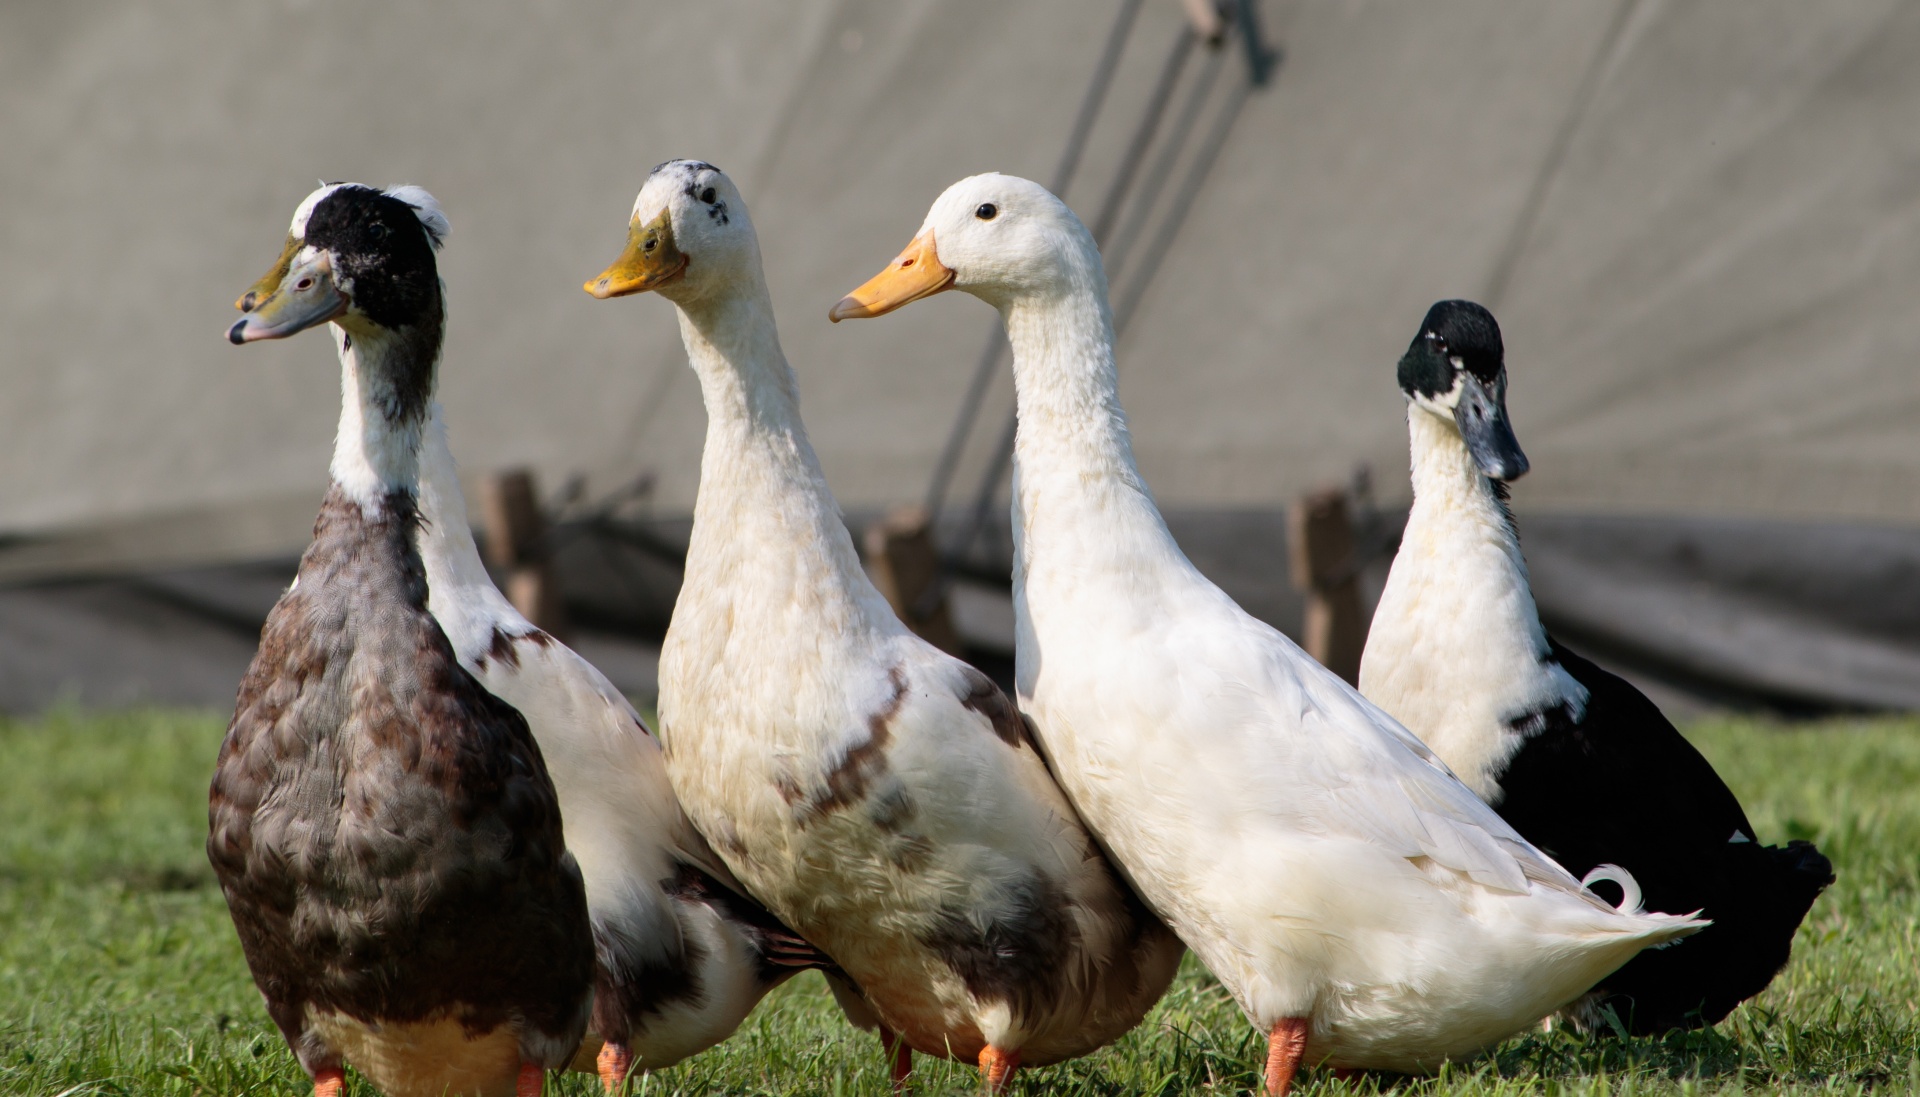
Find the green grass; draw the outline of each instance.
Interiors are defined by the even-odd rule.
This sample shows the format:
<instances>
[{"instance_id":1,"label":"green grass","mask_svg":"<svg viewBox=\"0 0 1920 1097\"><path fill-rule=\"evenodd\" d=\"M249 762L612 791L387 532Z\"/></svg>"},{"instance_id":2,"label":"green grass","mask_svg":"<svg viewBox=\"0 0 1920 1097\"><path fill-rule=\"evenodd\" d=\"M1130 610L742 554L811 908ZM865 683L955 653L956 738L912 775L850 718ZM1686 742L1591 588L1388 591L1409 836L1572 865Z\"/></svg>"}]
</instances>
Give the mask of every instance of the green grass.
<instances>
[{"instance_id":1,"label":"green grass","mask_svg":"<svg viewBox=\"0 0 1920 1097\"><path fill-rule=\"evenodd\" d=\"M106 716L60 715L0 724L0 1094L302 1094L307 1082L264 1016L203 854L205 788L222 723L206 716L152 712ZM1920 1091L1920 722L1887 720L1786 727L1731 720L1696 726L1690 732L1745 801L1765 838L1812 837L1835 860L1840 877L1803 926L1792 964L1766 993L1713 1031L1652 1040L1583 1039L1563 1032L1514 1039L1487 1056L1428 1079L1369 1078L1349 1084L1309 1071L1299 1093L1550 1094L1862 1093ZM1136 1032L1096 1057L1022 1074L1018 1092L1073 1094L1206 1094L1243 1092L1253 1085L1264 1048L1216 985L1191 960L1174 990ZM636 1088L647 1094L884 1094L887 1089L875 1042L846 1028L816 977L808 975L770 998L731 1042ZM921 1093L973 1092L972 1070L922 1061ZM592 1095L593 1080L573 1075L548 1091Z\"/></svg>"}]
</instances>

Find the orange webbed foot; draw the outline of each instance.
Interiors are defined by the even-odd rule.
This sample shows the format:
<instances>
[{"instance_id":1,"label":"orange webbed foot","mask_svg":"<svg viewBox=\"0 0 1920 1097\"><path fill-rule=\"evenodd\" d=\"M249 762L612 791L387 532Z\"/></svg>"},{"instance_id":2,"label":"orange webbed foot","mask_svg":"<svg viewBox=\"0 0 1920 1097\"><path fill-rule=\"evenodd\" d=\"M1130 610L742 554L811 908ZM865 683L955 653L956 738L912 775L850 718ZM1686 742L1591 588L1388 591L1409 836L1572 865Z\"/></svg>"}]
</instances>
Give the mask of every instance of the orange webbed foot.
<instances>
[{"instance_id":1,"label":"orange webbed foot","mask_svg":"<svg viewBox=\"0 0 1920 1097\"><path fill-rule=\"evenodd\" d=\"M344 1091L344 1070L338 1066L317 1071L313 1077L313 1089L314 1097L341 1097Z\"/></svg>"},{"instance_id":2,"label":"orange webbed foot","mask_svg":"<svg viewBox=\"0 0 1920 1097\"><path fill-rule=\"evenodd\" d=\"M1310 1018L1283 1018L1275 1023L1269 1035L1269 1054L1265 1078L1268 1097L1286 1097L1305 1053L1310 1024Z\"/></svg>"},{"instance_id":3,"label":"orange webbed foot","mask_svg":"<svg viewBox=\"0 0 1920 1097\"><path fill-rule=\"evenodd\" d=\"M596 1057L597 1074L609 1096L617 1094L630 1073L632 1064L631 1050L623 1043L607 1040Z\"/></svg>"},{"instance_id":4,"label":"orange webbed foot","mask_svg":"<svg viewBox=\"0 0 1920 1097\"><path fill-rule=\"evenodd\" d=\"M546 1072L538 1065L530 1062L522 1062L516 1081L515 1097L542 1097Z\"/></svg>"},{"instance_id":5,"label":"orange webbed foot","mask_svg":"<svg viewBox=\"0 0 1920 1097\"><path fill-rule=\"evenodd\" d=\"M1007 1051L989 1045L981 1051L978 1062L988 1093L997 1095L1003 1091L1019 1064L1019 1051Z\"/></svg>"}]
</instances>

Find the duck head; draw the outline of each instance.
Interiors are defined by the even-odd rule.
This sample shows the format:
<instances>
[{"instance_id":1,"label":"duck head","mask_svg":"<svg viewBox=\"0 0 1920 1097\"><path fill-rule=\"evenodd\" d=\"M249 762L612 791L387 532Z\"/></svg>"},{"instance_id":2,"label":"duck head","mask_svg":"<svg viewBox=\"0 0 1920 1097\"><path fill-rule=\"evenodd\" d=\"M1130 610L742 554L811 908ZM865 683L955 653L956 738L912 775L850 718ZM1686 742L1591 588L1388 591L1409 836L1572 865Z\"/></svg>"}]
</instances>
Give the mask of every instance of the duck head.
<instances>
[{"instance_id":1,"label":"duck head","mask_svg":"<svg viewBox=\"0 0 1920 1097\"><path fill-rule=\"evenodd\" d=\"M743 275L759 269L756 237L738 190L723 171L701 160L672 160L655 167L636 198L630 219L627 244L621 255L601 273L582 285L594 298L606 299L653 291L684 305L714 294Z\"/></svg>"},{"instance_id":2,"label":"duck head","mask_svg":"<svg viewBox=\"0 0 1920 1097\"><path fill-rule=\"evenodd\" d=\"M1018 177L990 173L969 177L949 187L933 204L917 236L883 271L842 299L830 311L830 320L875 317L950 288L968 292L1003 310L1013 299L1093 287L1105 301L1104 274L1093 239L1069 207L1041 185Z\"/></svg>"},{"instance_id":3,"label":"duck head","mask_svg":"<svg viewBox=\"0 0 1920 1097\"><path fill-rule=\"evenodd\" d=\"M1496 481L1509 482L1525 474L1530 466L1512 430L1505 402L1507 380L1501 331L1491 312L1477 303L1461 300L1447 300L1433 304L1409 348L1398 364L1398 381L1415 414L1430 414L1454 424L1481 473Z\"/></svg>"},{"instance_id":4,"label":"duck head","mask_svg":"<svg viewBox=\"0 0 1920 1097\"><path fill-rule=\"evenodd\" d=\"M444 309L434 253L447 235L448 223L436 200L423 189L412 185L383 190L352 183L322 185L296 209L282 252L271 269L234 303L246 315L226 331L233 344L286 337L331 320L349 334L370 336L436 324Z\"/></svg>"}]
</instances>

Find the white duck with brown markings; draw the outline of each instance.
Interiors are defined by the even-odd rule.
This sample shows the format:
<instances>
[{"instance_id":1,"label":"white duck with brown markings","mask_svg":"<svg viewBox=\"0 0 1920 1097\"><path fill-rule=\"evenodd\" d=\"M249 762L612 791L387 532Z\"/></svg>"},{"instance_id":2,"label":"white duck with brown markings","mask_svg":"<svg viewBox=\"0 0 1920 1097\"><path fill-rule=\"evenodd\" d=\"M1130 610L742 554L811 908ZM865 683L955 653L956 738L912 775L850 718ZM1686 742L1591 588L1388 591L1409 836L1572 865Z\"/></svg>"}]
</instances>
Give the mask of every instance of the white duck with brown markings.
<instances>
[{"instance_id":1,"label":"white duck with brown markings","mask_svg":"<svg viewBox=\"0 0 1920 1097\"><path fill-rule=\"evenodd\" d=\"M1160 996L1176 969L1181 947L1121 884L1051 778L1009 701L987 677L909 632L865 575L801 423L793 375L781 350L753 229L733 183L710 164L674 160L655 169L634 204L626 253L586 288L599 298L653 290L673 301L710 417L685 578L662 655L660 713L670 775L689 813L751 893L840 964L894 1048L975 1061L997 1089L1017 1063L1044 1064L1088 1053L1130 1029Z\"/></svg>"},{"instance_id":2,"label":"white duck with brown markings","mask_svg":"<svg viewBox=\"0 0 1920 1097\"><path fill-rule=\"evenodd\" d=\"M440 408L436 406L421 449L421 528L416 538L430 583L429 606L462 663L487 689L522 712L540 746L560 800L568 842L584 878L596 955L595 1002L590 1032L574 1062L575 1069L597 1071L610 1094L634 1071L662 1070L729 1037L766 993L803 968L820 966L822 958L746 896L686 817L669 783L660 746L630 702L588 661L525 618L494 585L478 554Z\"/></svg>"},{"instance_id":3,"label":"white duck with brown markings","mask_svg":"<svg viewBox=\"0 0 1920 1097\"><path fill-rule=\"evenodd\" d=\"M1612 908L1512 831L1411 734L1269 626L1251 617L1195 568L1173 540L1138 471L1119 398L1105 276L1092 236L1064 203L1033 182L988 174L957 182L935 202L913 243L885 270L834 307L834 319L874 316L950 287L965 290L999 309L1012 344L1019 419L1014 469L1018 694L1065 790L1142 896L1195 949L1269 1041L1268 1092L1285 1094L1301 1063L1412 1071L1475 1052L1560 1007L1640 950L1694 932L1700 922Z\"/></svg>"}]
</instances>

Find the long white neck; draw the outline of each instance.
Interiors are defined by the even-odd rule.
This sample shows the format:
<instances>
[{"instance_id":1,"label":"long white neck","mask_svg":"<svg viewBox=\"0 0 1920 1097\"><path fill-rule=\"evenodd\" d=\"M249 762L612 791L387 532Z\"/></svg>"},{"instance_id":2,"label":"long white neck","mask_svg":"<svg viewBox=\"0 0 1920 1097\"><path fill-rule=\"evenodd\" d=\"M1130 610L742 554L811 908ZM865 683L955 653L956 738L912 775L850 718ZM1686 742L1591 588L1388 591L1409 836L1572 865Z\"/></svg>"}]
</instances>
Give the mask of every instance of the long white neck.
<instances>
[{"instance_id":1,"label":"long white neck","mask_svg":"<svg viewBox=\"0 0 1920 1097\"><path fill-rule=\"evenodd\" d=\"M440 346L437 329L429 339L416 332L353 334L333 325L342 373L342 405L330 470L333 481L371 516L380 514L388 494L416 491L419 475L418 457L425 417L425 400L430 400ZM425 372L424 400L417 380Z\"/></svg>"},{"instance_id":2,"label":"long white neck","mask_svg":"<svg viewBox=\"0 0 1920 1097\"><path fill-rule=\"evenodd\" d=\"M1516 629L1541 637L1540 648L1545 651L1544 637L1528 587L1527 571L1512 516L1495 483L1481 472L1455 424L1411 404L1407 411L1414 499L1404 541L1465 554L1455 562L1498 576L1524 596L1500 605L1498 618L1509 632ZM1449 562L1435 553L1421 551L1408 561L1416 566L1444 565Z\"/></svg>"},{"instance_id":3,"label":"long white neck","mask_svg":"<svg viewBox=\"0 0 1920 1097\"><path fill-rule=\"evenodd\" d=\"M1492 481L1479 470L1454 424L1411 404L1408 415L1414 501L1402 541L1371 625L1360 674L1361 691L1429 743L1474 790L1487 798L1522 729L1513 724L1535 711L1568 702L1582 710L1587 692L1557 665L1545 662L1549 651L1511 515Z\"/></svg>"},{"instance_id":4,"label":"long white neck","mask_svg":"<svg viewBox=\"0 0 1920 1097\"><path fill-rule=\"evenodd\" d=\"M1082 582L1062 582L1067 571L1082 579L1101 575L1149 588L1184 579L1203 581L1173 540L1135 464L1126 418L1118 399L1113 334L1104 278L1095 260L1072 269L1059 294L1020 296L1003 304L1002 311L1013 353L1018 417L1014 462L1013 523L1016 548L1015 611L1028 613L1027 588L1043 579L1052 590L1092 591Z\"/></svg>"},{"instance_id":5,"label":"long white neck","mask_svg":"<svg viewBox=\"0 0 1920 1097\"><path fill-rule=\"evenodd\" d=\"M508 636L522 635L534 629L493 584L473 538L457 468L450 449L442 408L435 402L419 453L419 511L421 520L415 538L429 582L429 609L462 659L471 661L490 646L496 629Z\"/></svg>"},{"instance_id":6,"label":"long white neck","mask_svg":"<svg viewBox=\"0 0 1920 1097\"><path fill-rule=\"evenodd\" d=\"M759 588L763 605L786 605L789 598L806 598L813 613L844 629L901 628L865 574L800 418L795 380L780 345L771 304L763 279L756 276L695 300L677 302L683 339L702 388L708 421L684 590L724 586L743 593Z\"/></svg>"}]
</instances>

